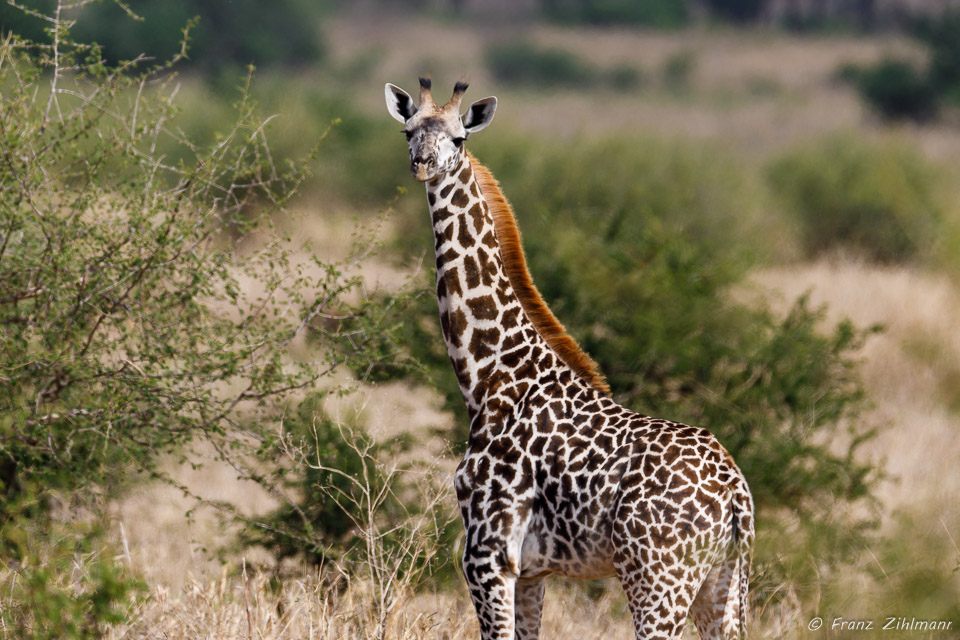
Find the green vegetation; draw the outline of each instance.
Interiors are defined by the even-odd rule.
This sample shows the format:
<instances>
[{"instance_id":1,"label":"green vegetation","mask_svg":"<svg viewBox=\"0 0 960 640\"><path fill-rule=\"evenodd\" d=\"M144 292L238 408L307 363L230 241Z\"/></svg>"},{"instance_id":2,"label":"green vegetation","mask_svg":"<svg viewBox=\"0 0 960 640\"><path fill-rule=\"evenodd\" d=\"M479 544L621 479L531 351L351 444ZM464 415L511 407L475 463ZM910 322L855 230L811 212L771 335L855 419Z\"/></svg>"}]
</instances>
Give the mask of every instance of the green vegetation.
<instances>
[{"instance_id":1,"label":"green vegetation","mask_svg":"<svg viewBox=\"0 0 960 640\"><path fill-rule=\"evenodd\" d=\"M892 29L910 30L920 19L935 23L943 18L935 14L943 5L932 7L933 15L908 2L780 2L766 0L539 0L539 14L549 20L570 25L635 26L648 28L673 29L703 22L740 26L764 25L802 33L845 32L865 33L888 32ZM407 5L422 6L437 4L406 0ZM460 5L456 0L447 0L447 4Z\"/></svg>"},{"instance_id":2,"label":"green vegetation","mask_svg":"<svg viewBox=\"0 0 960 640\"><path fill-rule=\"evenodd\" d=\"M899 512L892 514L892 525L890 534L879 541L874 549L875 561L868 564L868 570L874 580L883 587L875 605L879 610L897 613L908 603L910 614L906 617L951 621L960 620L960 586L955 578L960 569L960 549L956 533L949 530L941 514L931 509L928 513L914 514ZM914 558L913 562L904 562L903 558ZM917 554L916 548L923 549L922 553Z\"/></svg>"},{"instance_id":3,"label":"green vegetation","mask_svg":"<svg viewBox=\"0 0 960 640\"><path fill-rule=\"evenodd\" d=\"M768 174L770 185L799 225L804 249L808 256L814 256L843 247L879 262L931 261L937 258L938 240L945 235L946 176L912 148L899 143L870 143L850 134L829 137L788 152L770 164Z\"/></svg>"},{"instance_id":4,"label":"green vegetation","mask_svg":"<svg viewBox=\"0 0 960 640\"><path fill-rule=\"evenodd\" d=\"M760 17L765 5L764 0L706 0L705 4L716 17L736 23L743 23L756 22Z\"/></svg>"},{"instance_id":5,"label":"green vegetation","mask_svg":"<svg viewBox=\"0 0 960 640\"><path fill-rule=\"evenodd\" d=\"M270 239L266 221L283 208L305 177L304 164L274 158L247 84L208 142L196 142L180 134L172 84L163 81L163 66L130 74L101 60L98 49L71 40L68 23L53 17L49 34L58 44L55 52L17 36L0 43L0 86L4 87L0 128L0 484L0 559L13 573L8 597L27 606L2 610L0 622L21 638L98 638L104 626L122 618L136 586L109 553L101 554L102 506L138 478L167 478L158 463L164 455L188 455L190 443L202 440L254 481L259 473L249 463L273 436L272 418L292 392L312 386L344 364L359 368L366 357L367 334L384 335L377 322L395 323L357 295L363 279L345 275L343 265L314 261L312 271L292 261L289 243L277 236L261 249L235 254L229 240L257 228ZM318 354L303 361L287 357L288 346L302 331L312 334ZM79 581L70 577L82 559L89 572ZM318 323L317 318L333 314L340 320L334 327ZM173 162L158 149L178 149Z\"/></svg>"},{"instance_id":6,"label":"green vegetation","mask_svg":"<svg viewBox=\"0 0 960 640\"><path fill-rule=\"evenodd\" d=\"M918 22L913 31L917 38L929 47L930 51L929 65L927 74L929 81L937 95L954 106L960 106L960 13L950 11L944 15L924 20Z\"/></svg>"},{"instance_id":7,"label":"green vegetation","mask_svg":"<svg viewBox=\"0 0 960 640\"><path fill-rule=\"evenodd\" d=\"M863 69L849 68L842 74L854 83L863 99L883 117L891 120L908 119L923 122L936 117L939 108L937 92L929 79L910 62L893 58L885 58L874 66Z\"/></svg>"},{"instance_id":8,"label":"green vegetation","mask_svg":"<svg viewBox=\"0 0 960 640\"><path fill-rule=\"evenodd\" d=\"M187 146L192 161L171 167L151 152L159 126L176 116L163 94L141 95L132 104L124 93L142 80L123 76L96 60L83 69L95 89L66 96L37 94L43 68L30 54L29 43L14 42L7 47L2 81L13 89L5 95L2 206L3 254L0 263L0 321L6 328L0 346L4 368L2 384L3 473L7 495L79 486L88 482L114 485L130 463L148 472L156 455L176 449L196 431L216 430L239 402L260 402L285 389L303 386L315 377L306 369L279 366L294 318L281 323L238 289L237 275L250 268L263 283L266 295L302 295L284 285L265 255L239 266L215 241L222 231L243 232L258 220L247 214L252 203L281 206L302 178L297 169L281 173L271 164L251 105L240 97L235 124L208 147ZM51 66L75 65L86 50L64 44ZM227 381L243 390L226 398L215 389ZM233 309L237 320L228 320L213 299Z\"/></svg>"},{"instance_id":9,"label":"green vegetation","mask_svg":"<svg viewBox=\"0 0 960 640\"><path fill-rule=\"evenodd\" d=\"M923 122L937 116L942 106L960 107L960 14L951 12L942 16L914 21L910 33L929 50L929 59L925 67L919 69L913 61L888 57L871 66L863 67L848 65L841 71L841 76L853 83L865 101L882 117L892 120L908 119Z\"/></svg>"},{"instance_id":10,"label":"green vegetation","mask_svg":"<svg viewBox=\"0 0 960 640\"><path fill-rule=\"evenodd\" d=\"M560 49L552 49L540 48L525 41L511 41L490 47L486 53L487 65L494 77L503 82L526 85L588 87L592 82L592 69L574 54Z\"/></svg>"},{"instance_id":11,"label":"green vegetation","mask_svg":"<svg viewBox=\"0 0 960 640\"><path fill-rule=\"evenodd\" d=\"M367 116L342 96L324 89L324 82L307 80L295 74L275 71L260 77L249 87L250 97L262 113L273 114L269 128L271 154L278 158L303 158L310 175L303 188L318 199L376 210L395 200L398 186L395 169L407 162L404 146L383 145L383 140L397 136L397 127L384 120ZM186 78L176 100L180 111L177 123L189 140L202 145L215 144L218 130L234 116L230 98L245 84L245 76L234 76L235 82L223 82L218 88L197 78ZM157 152L174 160L189 157L184 148L173 139L158 140ZM312 147L322 138L322 153L311 154Z\"/></svg>"},{"instance_id":12,"label":"green vegetation","mask_svg":"<svg viewBox=\"0 0 960 640\"><path fill-rule=\"evenodd\" d=\"M91 640L102 638L109 625L125 620L132 600L145 591L145 585L113 558L114 552L99 527L76 523L64 525L45 515L10 520L10 501L5 504L5 520L2 531L3 552L0 556L4 562L16 561L19 565L20 583L13 583L12 608L0 614L6 637L36 640Z\"/></svg>"},{"instance_id":13,"label":"green vegetation","mask_svg":"<svg viewBox=\"0 0 960 640\"><path fill-rule=\"evenodd\" d=\"M580 58L577 54L563 49L539 46L524 40L507 40L488 46L485 52L486 65L492 75L501 83L530 88L564 88L580 90L598 89L608 89L616 91L630 91L644 87L647 79L643 70L624 62L605 68L598 67ZM696 67L696 57L691 51L682 51L667 58L660 69L658 79L665 90L677 94L685 93L690 89L692 77Z\"/></svg>"},{"instance_id":14,"label":"green vegetation","mask_svg":"<svg viewBox=\"0 0 960 640\"><path fill-rule=\"evenodd\" d=\"M691 77L696 68L696 57L692 52L686 51L682 51L668 57L664 62L661 71L662 82L668 90L677 93L682 93L689 90Z\"/></svg>"}]
</instances>

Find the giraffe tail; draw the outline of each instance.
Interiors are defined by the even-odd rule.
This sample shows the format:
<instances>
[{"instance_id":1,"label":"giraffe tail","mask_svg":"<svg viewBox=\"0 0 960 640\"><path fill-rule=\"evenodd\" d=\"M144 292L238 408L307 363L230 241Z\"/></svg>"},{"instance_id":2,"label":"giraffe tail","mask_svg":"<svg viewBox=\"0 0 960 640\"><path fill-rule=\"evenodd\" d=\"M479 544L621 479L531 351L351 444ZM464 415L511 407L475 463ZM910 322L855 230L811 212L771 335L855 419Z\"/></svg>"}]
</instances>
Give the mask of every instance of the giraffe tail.
<instances>
[{"instance_id":1,"label":"giraffe tail","mask_svg":"<svg viewBox=\"0 0 960 640\"><path fill-rule=\"evenodd\" d=\"M747 637L748 595L749 580L751 568L754 536L754 511L752 497L744 479L733 489L732 512L732 530L736 561L738 569L739 606L738 611L739 633L742 638Z\"/></svg>"},{"instance_id":2,"label":"giraffe tail","mask_svg":"<svg viewBox=\"0 0 960 640\"><path fill-rule=\"evenodd\" d=\"M702 640L728 640L747 637L748 591L754 534L753 511L752 499L745 481L741 476L728 487L729 505L729 521L725 536L727 544L723 557L708 572L691 606L691 613Z\"/></svg>"}]
</instances>

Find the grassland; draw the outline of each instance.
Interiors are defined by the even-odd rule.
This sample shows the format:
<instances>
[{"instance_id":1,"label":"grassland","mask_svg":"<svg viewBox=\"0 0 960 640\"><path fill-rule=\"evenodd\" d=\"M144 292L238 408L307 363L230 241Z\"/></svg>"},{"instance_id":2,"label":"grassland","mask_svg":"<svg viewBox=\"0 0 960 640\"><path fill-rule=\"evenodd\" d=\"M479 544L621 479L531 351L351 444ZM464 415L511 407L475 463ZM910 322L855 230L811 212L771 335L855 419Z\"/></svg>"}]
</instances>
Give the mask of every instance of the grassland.
<instances>
[{"instance_id":1,"label":"grassland","mask_svg":"<svg viewBox=\"0 0 960 640\"><path fill-rule=\"evenodd\" d=\"M348 135L332 134L331 149L316 165L317 180L294 206L297 216L275 222L304 246L300 257L305 264L311 253L332 257L343 251L352 228L351 216L369 219L397 183L409 186L401 137L383 113L382 86L386 80L410 87L419 73L431 72L441 88L467 74L474 99L495 93L501 99L495 127L569 141L571 145L606 136L664 139L729 148L752 176L771 158L798 144L839 130L867 140L899 140L956 175L960 170L960 130L949 124L892 127L878 123L834 76L841 63L870 61L890 51L922 56L909 42L896 38L796 37L766 32L710 31L663 33L491 25L474 28L456 24L345 16L327 26L331 50L329 68L261 80L265 109L282 114L272 129L280 148L304 152L304 141L321 136L333 114L342 117ZM827 308L826 325L848 317L861 327L880 323L885 331L869 339L860 353L860 370L873 405L865 420L880 430L860 455L884 461L886 475L877 493L880 542L841 575L821 576L822 584L803 585L804 597L780 594L776 606L756 601L753 637L845 637L836 633L810 634L805 627L812 615L872 618L956 613L960 582L960 476L956 469L960 449L960 335L960 292L955 274L941 262L881 266L844 253L810 259L799 249L791 223L775 200L759 195L751 213L772 245L747 282L729 295L784 311L801 293ZM111 638L369 638L455 638L476 635L471 604L459 582L429 592L400 590L388 616L369 581L349 579L335 567L286 566L282 583L271 579L274 564L268 554L232 547L232 530L209 506L193 510L195 503L171 487L147 485L114 506L115 536L121 560L143 576L149 588L131 623L110 630ZM685 55L692 61L688 84L679 93L651 81L630 92L499 88L482 68L483 50L488 42L520 35L546 45L567 47L596 64L630 64L656 79L672 56ZM424 449L432 459L446 444L426 427L450 427L436 393L392 382L328 402L331 415L355 415L377 437L410 430L428 440ZM544 638L632 637L628 614L616 589L598 597L559 582L551 583L544 619ZM366 264L364 275L383 290L393 290L418 268L416 259L431 247L419 192L412 188L384 229L385 238L399 247L422 246L422 253L383 256ZM201 451L202 467L169 465L177 480L209 500L229 502L252 514L267 511L275 502ZM214 127L221 104L200 81L187 78L182 99L190 122L198 131ZM384 149L376 166L363 168L349 159L352 144ZM960 200L953 199L946 214L960 221ZM369 175L379 182L361 199ZM440 460L437 472L450 473L450 460ZM319 102L315 87L332 87ZM350 182L331 192L330 183ZM407 216L420 214L419 228Z\"/></svg>"}]
</instances>

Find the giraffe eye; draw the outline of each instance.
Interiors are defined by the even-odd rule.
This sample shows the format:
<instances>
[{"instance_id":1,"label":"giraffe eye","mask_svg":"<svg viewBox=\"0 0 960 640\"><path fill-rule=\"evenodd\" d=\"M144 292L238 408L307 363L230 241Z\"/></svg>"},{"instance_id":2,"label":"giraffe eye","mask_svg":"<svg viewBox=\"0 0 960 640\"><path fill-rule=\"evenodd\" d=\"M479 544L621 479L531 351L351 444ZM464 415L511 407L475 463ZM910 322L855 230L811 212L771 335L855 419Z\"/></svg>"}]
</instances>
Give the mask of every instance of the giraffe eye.
<instances>
[{"instance_id":1,"label":"giraffe eye","mask_svg":"<svg viewBox=\"0 0 960 640\"><path fill-rule=\"evenodd\" d=\"M459 138L455 138L452 140L454 145L459 148L462 144L466 138L460 137Z\"/></svg>"}]
</instances>

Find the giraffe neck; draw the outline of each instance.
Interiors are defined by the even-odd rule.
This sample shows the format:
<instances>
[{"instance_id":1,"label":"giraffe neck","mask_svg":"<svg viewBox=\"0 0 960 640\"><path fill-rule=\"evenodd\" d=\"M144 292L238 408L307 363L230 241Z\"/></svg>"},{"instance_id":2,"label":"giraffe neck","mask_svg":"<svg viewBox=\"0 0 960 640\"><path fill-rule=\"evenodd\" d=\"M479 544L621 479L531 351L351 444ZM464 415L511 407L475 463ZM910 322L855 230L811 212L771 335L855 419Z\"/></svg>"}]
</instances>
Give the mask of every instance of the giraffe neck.
<instances>
[{"instance_id":1,"label":"giraffe neck","mask_svg":"<svg viewBox=\"0 0 960 640\"><path fill-rule=\"evenodd\" d=\"M458 167L436 182L427 182L427 193L435 236L438 299L442 332L460 388L472 418L488 400L498 381L507 375L513 380L526 377L536 381L536 367L541 359L552 357L552 352L527 315L506 274L492 214L480 188L469 154L463 153Z\"/></svg>"}]
</instances>

